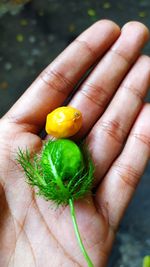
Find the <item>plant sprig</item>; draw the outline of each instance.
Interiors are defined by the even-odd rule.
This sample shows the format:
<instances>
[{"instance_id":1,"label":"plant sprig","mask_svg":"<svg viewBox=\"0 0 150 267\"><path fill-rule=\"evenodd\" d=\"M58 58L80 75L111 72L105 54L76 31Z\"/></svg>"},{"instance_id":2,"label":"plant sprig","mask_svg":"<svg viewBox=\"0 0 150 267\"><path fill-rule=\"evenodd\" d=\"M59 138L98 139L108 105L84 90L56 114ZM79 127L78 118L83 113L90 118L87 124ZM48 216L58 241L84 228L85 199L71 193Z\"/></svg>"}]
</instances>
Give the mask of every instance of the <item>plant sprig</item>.
<instances>
[{"instance_id":1,"label":"plant sprig","mask_svg":"<svg viewBox=\"0 0 150 267\"><path fill-rule=\"evenodd\" d=\"M69 205L70 207L71 215L75 231L80 247L89 267L94 267L84 247L78 228L76 220L74 205L74 201L78 199L83 198L86 194L90 193L93 185L93 180L94 166L89 154L83 147L79 146L72 141L68 139L59 139L54 141L49 140L44 146L42 151L40 155L32 157L27 148L25 152L20 149L19 148L17 160L22 167L25 173L26 177L26 181L32 186L37 188L37 194L43 196L47 200L51 200L56 203L57 206L62 205Z\"/></svg>"}]
</instances>

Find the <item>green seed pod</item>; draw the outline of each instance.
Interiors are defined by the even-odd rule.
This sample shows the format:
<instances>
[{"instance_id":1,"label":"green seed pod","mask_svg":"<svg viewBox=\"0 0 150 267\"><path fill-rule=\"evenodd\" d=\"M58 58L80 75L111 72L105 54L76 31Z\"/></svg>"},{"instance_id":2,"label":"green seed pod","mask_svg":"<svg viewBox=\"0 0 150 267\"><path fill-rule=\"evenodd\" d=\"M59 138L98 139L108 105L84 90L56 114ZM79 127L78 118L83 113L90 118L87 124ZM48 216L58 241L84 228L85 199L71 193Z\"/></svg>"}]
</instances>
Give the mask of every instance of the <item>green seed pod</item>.
<instances>
[{"instance_id":1,"label":"green seed pod","mask_svg":"<svg viewBox=\"0 0 150 267\"><path fill-rule=\"evenodd\" d=\"M51 179L55 179L56 177L54 176L59 176L59 178L63 181L65 181L75 176L77 172L78 172L84 167L83 160L83 156L79 148L76 144L71 141L67 139L59 139L57 140L52 142L50 141L46 144L43 150L41 160L41 164L42 166L45 179L51 177Z\"/></svg>"},{"instance_id":2,"label":"green seed pod","mask_svg":"<svg viewBox=\"0 0 150 267\"><path fill-rule=\"evenodd\" d=\"M19 161L25 172L27 178L27 182L34 186L38 187L38 194L44 196L46 200L53 200L57 205L62 204L68 204L70 199L78 199L83 197L86 193L90 192L92 186L93 180L93 170L94 172L93 164L88 154L83 152L83 149L77 146L77 144L72 141L68 139L60 139L53 141L49 140L44 146L40 157L35 156L32 161L28 151L25 152L19 151Z\"/></svg>"}]
</instances>

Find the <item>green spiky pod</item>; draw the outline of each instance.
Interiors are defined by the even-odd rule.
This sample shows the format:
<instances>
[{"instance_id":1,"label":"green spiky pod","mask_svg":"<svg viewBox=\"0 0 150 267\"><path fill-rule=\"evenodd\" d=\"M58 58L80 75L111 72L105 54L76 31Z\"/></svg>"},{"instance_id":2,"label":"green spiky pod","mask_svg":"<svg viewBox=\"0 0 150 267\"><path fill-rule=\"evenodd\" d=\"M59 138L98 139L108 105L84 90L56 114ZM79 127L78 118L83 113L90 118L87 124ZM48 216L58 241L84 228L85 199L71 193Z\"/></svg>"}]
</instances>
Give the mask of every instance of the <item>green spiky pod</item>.
<instances>
[{"instance_id":1,"label":"green spiky pod","mask_svg":"<svg viewBox=\"0 0 150 267\"><path fill-rule=\"evenodd\" d=\"M41 195L47 200L51 200L57 204L55 205L70 205L71 214L76 234L80 247L89 266L93 266L91 261L87 254L82 242L79 232L75 216L74 204L74 200L82 198L87 194L91 192L92 187L93 183L93 177L94 167L91 159L88 152L83 146L79 146L74 142L68 139L60 139L52 141L50 140L46 142L39 156L36 155L32 158L28 150L25 151L19 150L17 160L21 165L24 170L26 177L27 182L32 186L37 188L37 194Z\"/></svg>"},{"instance_id":2,"label":"green spiky pod","mask_svg":"<svg viewBox=\"0 0 150 267\"><path fill-rule=\"evenodd\" d=\"M38 194L42 195L46 200L50 200L54 201L57 205L62 204L68 204L71 197L74 200L84 197L91 189L93 182L93 164L89 156L85 155L85 152L72 141L67 139L60 139L53 141L49 140L44 146L40 156L38 157L35 155L33 159L32 159L27 149L25 153L20 150L19 149L18 160L24 170L29 184L38 188Z\"/></svg>"}]
</instances>

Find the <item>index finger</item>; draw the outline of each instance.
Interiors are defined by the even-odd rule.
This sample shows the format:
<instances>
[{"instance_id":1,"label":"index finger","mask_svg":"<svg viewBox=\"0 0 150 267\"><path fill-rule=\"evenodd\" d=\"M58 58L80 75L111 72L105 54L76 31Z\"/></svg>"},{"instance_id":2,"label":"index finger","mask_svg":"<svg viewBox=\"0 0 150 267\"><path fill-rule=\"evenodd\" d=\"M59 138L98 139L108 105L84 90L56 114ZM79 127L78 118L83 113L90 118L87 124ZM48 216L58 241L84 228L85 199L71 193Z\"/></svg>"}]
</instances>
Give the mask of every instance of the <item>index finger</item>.
<instances>
[{"instance_id":1,"label":"index finger","mask_svg":"<svg viewBox=\"0 0 150 267\"><path fill-rule=\"evenodd\" d=\"M23 95L9 111L4 117L15 123L33 126L33 131L39 131L42 127L45 122L46 115L52 110L57 107L61 105L69 94L73 89L85 72L95 63L97 59L101 57L113 43L116 40L120 33L120 29L114 22L107 20L102 20L97 22L85 31L49 65L38 77Z\"/></svg>"}]
</instances>

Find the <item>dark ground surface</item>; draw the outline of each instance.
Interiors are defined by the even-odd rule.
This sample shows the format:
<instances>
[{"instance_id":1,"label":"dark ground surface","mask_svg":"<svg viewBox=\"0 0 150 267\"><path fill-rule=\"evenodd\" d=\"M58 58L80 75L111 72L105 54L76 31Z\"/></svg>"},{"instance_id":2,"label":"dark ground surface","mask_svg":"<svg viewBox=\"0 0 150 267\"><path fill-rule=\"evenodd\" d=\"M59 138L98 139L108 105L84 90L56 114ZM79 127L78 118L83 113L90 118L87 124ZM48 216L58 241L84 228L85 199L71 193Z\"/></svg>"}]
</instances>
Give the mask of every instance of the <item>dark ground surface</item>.
<instances>
[{"instance_id":1,"label":"dark ground surface","mask_svg":"<svg viewBox=\"0 0 150 267\"><path fill-rule=\"evenodd\" d=\"M0 115L1 117L18 98L44 67L52 61L76 36L95 21L104 18L112 19L121 26L126 22L130 20L138 20L144 23L150 28L150 0L112 1L95 1L90 0L78 1L72 0L68 1L62 0L41 0L32 1L24 6L12 5L9 0L5 4L0 0ZM142 267L142 259L146 254L150 254L150 164L146 170L141 182L131 204L130 204L120 228L117 238L110 260L109 267ZM145 53L150 54L150 42L145 49ZM150 95L147 99L150 100Z\"/></svg>"}]
</instances>

